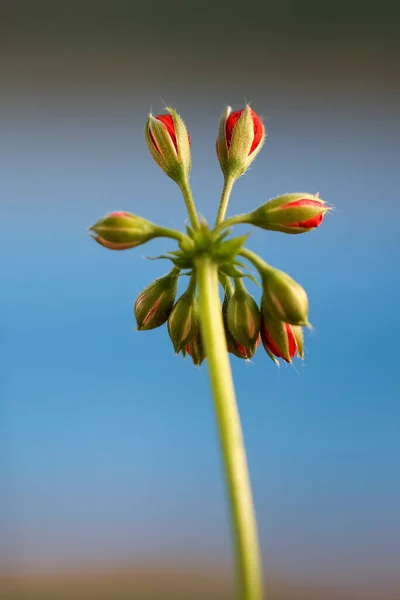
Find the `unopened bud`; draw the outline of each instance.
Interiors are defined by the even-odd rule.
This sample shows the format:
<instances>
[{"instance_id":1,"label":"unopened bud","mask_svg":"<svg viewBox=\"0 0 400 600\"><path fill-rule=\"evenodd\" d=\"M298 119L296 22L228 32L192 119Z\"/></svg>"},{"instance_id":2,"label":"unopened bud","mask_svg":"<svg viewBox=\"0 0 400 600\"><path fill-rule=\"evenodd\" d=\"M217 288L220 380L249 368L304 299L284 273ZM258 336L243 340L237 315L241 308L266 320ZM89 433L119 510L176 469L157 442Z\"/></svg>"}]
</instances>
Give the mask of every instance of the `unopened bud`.
<instances>
[{"instance_id":1,"label":"unopened bud","mask_svg":"<svg viewBox=\"0 0 400 600\"><path fill-rule=\"evenodd\" d=\"M246 356L253 355L256 349L257 340L259 340L260 326L260 311L255 300L246 289L241 279L237 279L235 285L235 290L232 296L227 303L227 309L226 320L228 328L236 343L245 349Z\"/></svg>"},{"instance_id":2,"label":"unopened bud","mask_svg":"<svg viewBox=\"0 0 400 600\"><path fill-rule=\"evenodd\" d=\"M170 114L163 114L156 117L150 115L146 124L145 133L145 138L149 149L154 159L170 178L179 183L188 179L191 166L190 138L185 125L181 118L173 109L169 108L168 110Z\"/></svg>"},{"instance_id":3,"label":"unopened bud","mask_svg":"<svg viewBox=\"0 0 400 600\"><path fill-rule=\"evenodd\" d=\"M94 240L104 247L114 250L124 250L133 248L161 235L160 230L156 225L140 217L127 212L118 211L112 213L101 219L89 229L97 235L92 236Z\"/></svg>"},{"instance_id":4,"label":"unopened bud","mask_svg":"<svg viewBox=\"0 0 400 600\"><path fill-rule=\"evenodd\" d=\"M187 353L191 356L193 364L199 366L203 361L205 357L205 353L204 348L202 341L200 329L199 329L195 336L191 340L185 347L185 355L187 351Z\"/></svg>"},{"instance_id":5,"label":"unopened bud","mask_svg":"<svg viewBox=\"0 0 400 600\"><path fill-rule=\"evenodd\" d=\"M176 302L168 318L168 331L175 350L177 354L188 345L198 332L200 326L199 321L199 315L198 302L195 293L195 281L193 290L190 283L188 289Z\"/></svg>"},{"instance_id":6,"label":"unopened bud","mask_svg":"<svg viewBox=\"0 0 400 600\"><path fill-rule=\"evenodd\" d=\"M263 345L270 358L277 364L277 360L273 357L278 357L290 363L298 350L297 337L299 334L300 327L296 328L296 334L294 330L295 327L278 319L268 311L263 297L261 304L261 333Z\"/></svg>"},{"instance_id":7,"label":"unopened bud","mask_svg":"<svg viewBox=\"0 0 400 600\"><path fill-rule=\"evenodd\" d=\"M265 128L259 116L248 105L243 109L232 113L229 106L221 118L218 139L217 137L216 149L221 168L225 176L239 177L245 172L260 150L265 140Z\"/></svg>"},{"instance_id":8,"label":"unopened bud","mask_svg":"<svg viewBox=\"0 0 400 600\"><path fill-rule=\"evenodd\" d=\"M177 268L173 268L170 273L163 277L157 279L145 288L138 296L135 302L134 309L134 313L137 323L137 330L148 330L156 328L164 324L167 320L173 307L178 287L178 279L180 270Z\"/></svg>"},{"instance_id":9,"label":"unopened bud","mask_svg":"<svg viewBox=\"0 0 400 600\"><path fill-rule=\"evenodd\" d=\"M254 211L246 216L243 221L267 230L273 230L291 234L297 234L307 232L319 226L323 219L325 214L330 208L326 206L324 201L313 195L305 193L291 193L276 198L264 204Z\"/></svg>"},{"instance_id":10,"label":"unopened bud","mask_svg":"<svg viewBox=\"0 0 400 600\"><path fill-rule=\"evenodd\" d=\"M262 278L264 301L267 308L277 319L293 325L309 325L308 318L308 299L304 288L288 275L282 271L269 267L261 273Z\"/></svg>"}]
</instances>

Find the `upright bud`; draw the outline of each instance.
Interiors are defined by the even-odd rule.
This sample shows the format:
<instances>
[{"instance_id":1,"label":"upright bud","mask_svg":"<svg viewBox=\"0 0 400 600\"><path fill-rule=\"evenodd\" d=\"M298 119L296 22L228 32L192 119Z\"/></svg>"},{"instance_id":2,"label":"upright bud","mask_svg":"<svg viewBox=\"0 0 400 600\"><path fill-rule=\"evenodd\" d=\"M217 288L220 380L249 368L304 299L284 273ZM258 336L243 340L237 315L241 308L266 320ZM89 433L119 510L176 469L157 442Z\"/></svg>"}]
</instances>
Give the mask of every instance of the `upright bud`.
<instances>
[{"instance_id":1,"label":"upright bud","mask_svg":"<svg viewBox=\"0 0 400 600\"><path fill-rule=\"evenodd\" d=\"M135 302L134 309L134 313L137 323L137 330L148 330L156 328L164 324L167 320L170 314L174 304L178 286L178 279L180 270L174 267L167 275L156 280L145 288L138 296Z\"/></svg>"},{"instance_id":2,"label":"upright bud","mask_svg":"<svg viewBox=\"0 0 400 600\"><path fill-rule=\"evenodd\" d=\"M308 299L304 288L288 275L282 271L269 267L261 273L263 289L264 302L267 308L276 319L283 321L292 325L309 325L308 318Z\"/></svg>"},{"instance_id":3,"label":"upright bud","mask_svg":"<svg viewBox=\"0 0 400 600\"><path fill-rule=\"evenodd\" d=\"M331 209L326 206L324 201L313 195L305 193L293 193L278 197L264 204L254 211L246 216L243 221L267 230L273 230L291 234L297 234L310 231L320 225L326 212Z\"/></svg>"},{"instance_id":4,"label":"upright bud","mask_svg":"<svg viewBox=\"0 0 400 600\"><path fill-rule=\"evenodd\" d=\"M177 354L188 345L198 332L200 327L198 302L195 294L196 284L194 279L192 279L186 292L178 299L171 312L168 319L168 331L175 350Z\"/></svg>"},{"instance_id":5,"label":"upright bud","mask_svg":"<svg viewBox=\"0 0 400 600\"><path fill-rule=\"evenodd\" d=\"M267 353L274 362L279 364L275 357L281 358L290 364L297 351L300 357L303 357L302 331L301 327L291 325L276 318L268 309L263 298L261 305L261 334L263 345Z\"/></svg>"},{"instance_id":6,"label":"upright bud","mask_svg":"<svg viewBox=\"0 0 400 600\"><path fill-rule=\"evenodd\" d=\"M241 279L236 279L234 292L227 305L227 309L226 320L228 328L236 342L245 349L246 356L253 355L257 347L257 341L259 340L260 328L260 311L253 297L246 289Z\"/></svg>"},{"instance_id":7,"label":"upright bud","mask_svg":"<svg viewBox=\"0 0 400 600\"><path fill-rule=\"evenodd\" d=\"M169 108L169 114L163 114L156 117L150 115L146 124L145 131L145 138L150 152L157 163L165 172L168 176L178 183L188 180L191 165L190 142L190 138L185 125L181 118L173 109Z\"/></svg>"},{"instance_id":8,"label":"upright bud","mask_svg":"<svg viewBox=\"0 0 400 600\"><path fill-rule=\"evenodd\" d=\"M231 112L231 107L228 107L222 117L220 123L219 133L216 144L217 155L223 172L225 177L230 176L238 178L245 172L260 150L265 140L265 128L259 116L247 105L244 109L235 112Z\"/></svg>"},{"instance_id":9,"label":"upright bud","mask_svg":"<svg viewBox=\"0 0 400 600\"><path fill-rule=\"evenodd\" d=\"M205 357L205 353L204 348L202 341L200 329L199 329L196 334L191 340L185 347L185 351L184 354L188 353L191 356L193 364L199 366L203 361Z\"/></svg>"},{"instance_id":10,"label":"upright bud","mask_svg":"<svg viewBox=\"0 0 400 600\"><path fill-rule=\"evenodd\" d=\"M96 234L92 236L94 240L104 247L114 250L123 250L133 248L161 235L160 230L156 225L140 217L127 212L118 211L120 212L114 212L101 219L89 229Z\"/></svg>"}]
</instances>

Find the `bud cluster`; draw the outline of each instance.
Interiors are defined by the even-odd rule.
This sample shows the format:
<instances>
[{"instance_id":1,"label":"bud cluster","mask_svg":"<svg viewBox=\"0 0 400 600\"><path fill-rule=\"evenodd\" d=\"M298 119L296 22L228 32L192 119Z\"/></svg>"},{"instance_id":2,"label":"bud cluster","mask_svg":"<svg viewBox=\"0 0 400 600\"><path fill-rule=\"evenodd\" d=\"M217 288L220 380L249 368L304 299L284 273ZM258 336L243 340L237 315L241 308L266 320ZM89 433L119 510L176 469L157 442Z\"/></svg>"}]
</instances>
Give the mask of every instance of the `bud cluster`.
<instances>
[{"instance_id":1,"label":"bud cluster","mask_svg":"<svg viewBox=\"0 0 400 600\"><path fill-rule=\"evenodd\" d=\"M118 211L107 215L90 228L94 241L111 250L124 250L136 247L161 236L177 240L178 248L160 257L169 259L173 265L172 270L146 287L136 298L134 310L138 330L151 330L166 324L175 353L190 356L194 364L200 365L206 356L201 334L202 317L197 296L197 265L204 256L217 270L225 293L221 309L228 351L241 359L252 359L261 342L272 361L277 362L278 357L289 363L296 354L303 359L303 327L308 325L308 299L305 290L287 274L268 265L253 253L244 248L248 235L229 237L232 225L244 223L266 230L294 234L310 232L319 226L330 209L319 196L307 193L289 193L270 200L248 214L238 215L225 219L226 207L233 184L246 171L261 149L266 137L265 126L255 111L248 106L234 112L229 106L221 117L215 149L225 181L215 227L210 229L204 219L199 218L191 193L189 182L191 166L191 138L182 119L174 109L168 108L167 113L156 116L149 115L145 128L145 139L152 157L165 173L178 184L182 192L191 223L184 233L164 228L130 212ZM242 256L246 258L257 268L261 279L262 295L260 306L243 285L244 266L239 260ZM191 276L185 292L177 300L178 282L181 275Z\"/></svg>"},{"instance_id":2,"label":"bud cluster","mask_svg":"<svg viewBox=\"0 0 400 600\"><path fill-rule=\"evenodd\" d=\"M240 279L235 280L235 289L233 293L229 279L223 280L225 285L225 296L222 310L228 351L240 358L248 359L254 355L261 340L268 355L277 364L277 358L281 358L287 362L291 362L296 353L302 358L304 358L302 326L308 325L308 303L307 296L303 288L286 274L266 265L261 275L263 292L260 309L252 296L248 293Z\"/></svg>"}]
</instances>

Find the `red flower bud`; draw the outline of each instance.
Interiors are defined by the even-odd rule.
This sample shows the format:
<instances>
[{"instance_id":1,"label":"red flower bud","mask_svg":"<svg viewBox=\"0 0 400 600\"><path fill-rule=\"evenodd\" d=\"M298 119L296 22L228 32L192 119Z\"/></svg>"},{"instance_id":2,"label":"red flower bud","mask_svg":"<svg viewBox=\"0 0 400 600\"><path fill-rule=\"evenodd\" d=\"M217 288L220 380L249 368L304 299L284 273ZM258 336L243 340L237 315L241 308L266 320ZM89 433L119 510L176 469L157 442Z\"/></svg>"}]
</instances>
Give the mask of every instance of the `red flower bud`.
<instances>
[{"instance_id":1,"label":"red flower bud","mask_svg":"<svg viewBox=\"0 0 400 600\"><path fill-rule=\"evenodd\" d=\"M231 107L227 108L221 119L216 146L217 155L223 172L226 177L232 177L236 179L244 173L256 156L261 148L265 139L265 128L259 116L247 105L244 109L231 113Z\"/></svg>"},{"instance_id":2,"label":"red flower bud","mask_svg":"<svg viewBox=\"0 0 400 600\"><path fill-rule=\"evenodd\" d=\"M175 126L171 114L163 114L155 117L157 120L162 122L165 126L177 152L178 152L178 145L175 130ZM151 139L157 151L162 155L161 151L157 145L156 141L154 138L153 134L150 129L149 134ZM188 135L189 145L191 142L191 138L188 132L187 137Z\"/></svg>"},{"instance_id":3,"label":"red flower bud","mask_svg":"<svg viewBox=\"0 0 400 600\"><path fill-rule=\"evenodd\" d=\"M253 124L253 139L248 155L249 156L254 152L262 141L264 136L264 128L263 124L261 120L254 110L250 108L250 112ZM230 114L226 121L225 125L225 129L226 143L228 149L230 148L231 144L232 137L235 126L237 122L242 115L246 109L241 109L243 110L236 111Z\"/></svg>"},{"instance_id":4,"label":"red flower bud","mask_svg":"<svg viewBox=\"0 0 400 600\"><path fill-rule=\"evenodd\" d=\"M321 224L325 214L330 208L326 206L325 202L315 195L304 193L290 193L278 197L267 202L254 211L244 217L243 222L249 223L261 228L268 230L273 230L291 234L298 234L307 232L313 230Z\"/></svg>"},{"instance_id":5,"label":"red flower bud","mask_svg":"<svg viewBox=\"0 0 400 600\"><path fill-rule=\"evenodd\" d=\"M327 209L326 209L313 217L299 222L290 223L285 226L292 228L311 229L318 227L321 223L324 217L325 213ZM292 208L297 207L313 207L317 210L321 210L321 202L314 200L305 199L301 199L287 204L282 209Z\"/></svg>"},{"instance_id":6,"label":"red flower bud","mask_svg":"<svg viewBox=\"0 0 400 600\"><path fill-rule=\"evenodd\" d=\"M283 359L287 362L291 362L291 360L295 355L297 351L297 346L295 337L291 325L281 322L284 329L284 334L286 337L286 341L288 350L287 354L284 354L284 351L279 347L277 342L274 340L270 331L264 323L263 325L262 334L263 344L273 355Z\"/></svg>"},{"instance_id":7,"label":"red flower bud","mask_svg":"<svg viewBox=\"0 0 400 600\"><path fill-rule=\"evenodd\" d=\"M150 115L146 124L145 132L145 136L148 147L154 159L157 163L165 172L170 177L179 184L188 179L191 165L190 146L190 137L183 121L179 115L172 109L168 109L170 114L163 114L156 117Z\"/></svg>"},{"instance_id":8,"label":"red flower bud","mask_svg":"<svg viewBox=\"0 0 400 600\"><path fill-rule=\"evenodd\" d=\"M261 335L263 344L266 351L272 360L277 363L275 357L281 358L290 364L293 358L297 352L299 357L303 359L303 332L301 326L295 326L280 320L270 313L263 297L261 304Z\"/></svg>"},{"instance_id":9,"label":"red flower bud","mask_svg":"<svg viewBox=\"0 0 400 600\"><path fill-rule=\"evenodd\" d=\"M93 239L101 245L109 249L116 250L123 250L133 248L150 240L161 235L161 230L154 224L140 217L124 211L116 211L99 220L96 224L92 226L89 230L94 232Z\"/></svg>"}]
</instances>

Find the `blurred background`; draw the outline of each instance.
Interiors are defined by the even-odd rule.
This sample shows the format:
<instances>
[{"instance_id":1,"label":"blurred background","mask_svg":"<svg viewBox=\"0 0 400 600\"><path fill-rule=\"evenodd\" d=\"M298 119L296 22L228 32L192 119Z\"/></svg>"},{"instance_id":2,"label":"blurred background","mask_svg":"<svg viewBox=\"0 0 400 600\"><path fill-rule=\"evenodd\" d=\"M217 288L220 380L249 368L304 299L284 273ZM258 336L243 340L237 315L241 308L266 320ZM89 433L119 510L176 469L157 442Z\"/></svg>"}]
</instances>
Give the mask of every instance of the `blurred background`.
<instances>
[{"instance_id":1,"label":"blurred background","mask_svg":"<svg viewBox=\"0 0 400 600\"><path fill-rule=\"evenodd\" d=\"M309 292L313 330L306 333L306 361L277 369L261 349L250 363L232 359L253 484L269 599L390 600L400 596L399 442L400 392L396 357L400 298L399 249L400 61L399 14L395 2L269 2L107 2L15 2L0 4L0 257L0 598L24 600L71 598L137 599L186 598L233 599L235 584L229 524L206 363L199 369L174 354L165 328L143 333L134 331L133 301L142 288L170 268L165 262L144 260L174 247L164 239L125 253L108 252L90 240L86 228L112 210L129 210L166 226L182 228L186 214L176 185L152 162L142 135L148 112L163 113L165 103L179 109L192 136L192 186L200 213L213 220L223 182L215 154L215 139L220 115L227 103L239 110L247 100L264 119L269 137L249 172L235 185L228 214L247 211L276 195L294 191L317 192L336 208L317 231L300 237L252 230L249 246L275 266L289 272Z\"/></svg>"}]
</instances>

